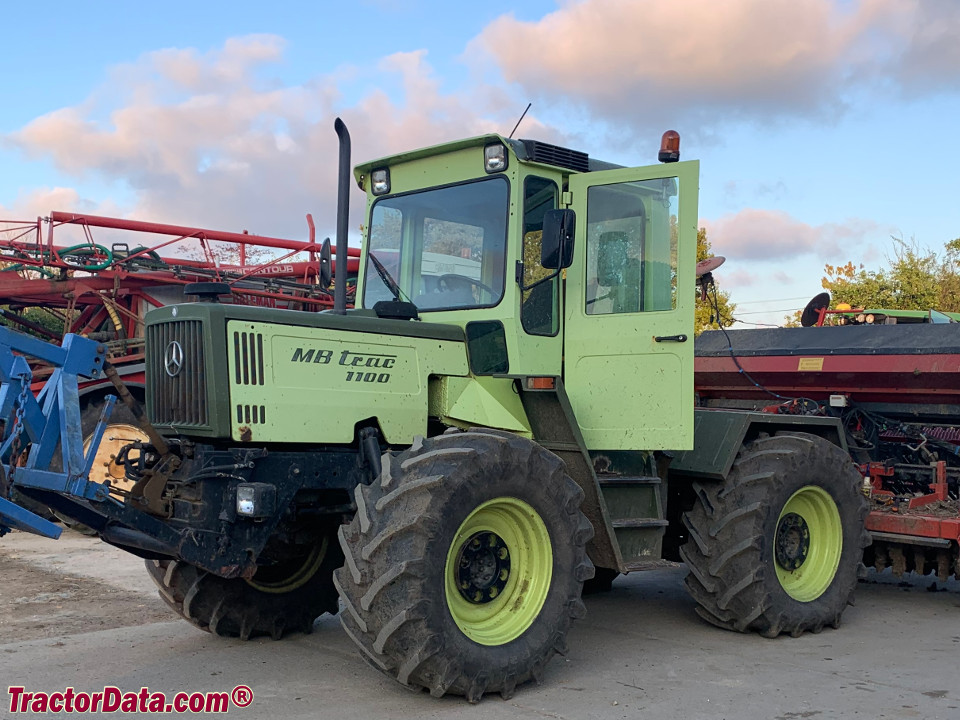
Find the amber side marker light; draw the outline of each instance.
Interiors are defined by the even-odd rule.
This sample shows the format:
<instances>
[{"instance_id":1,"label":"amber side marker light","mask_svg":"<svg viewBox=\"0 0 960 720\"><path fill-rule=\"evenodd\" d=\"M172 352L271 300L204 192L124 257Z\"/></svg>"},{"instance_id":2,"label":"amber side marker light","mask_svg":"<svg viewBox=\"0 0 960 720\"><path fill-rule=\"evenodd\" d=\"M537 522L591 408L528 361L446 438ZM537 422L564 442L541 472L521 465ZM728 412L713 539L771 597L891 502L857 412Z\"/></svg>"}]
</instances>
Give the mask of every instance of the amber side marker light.
<instances>
[{"instance_id":1,"label":"amber side marker light","mask_svg":"<svg viewBox=\"0 0 960 720\"><path fill-rule=\"evenodd\" d=\"M531 390L550 390L555 389L555 378L551 377L529 377L527 380L527 387Z\"/></svg>"},{"instance_id":2,"label":"amber side marker light","mask_svg":"<svg viewBox=\"0 0 960 720\"><path fill-rule=\"evenodd\" d=\"M680 155L680 137L679 133L673 130L668 130L662 135L661 144L658 156L659 161L665 163L675 162L679 161Z\"/></svg>"}]
</instances>

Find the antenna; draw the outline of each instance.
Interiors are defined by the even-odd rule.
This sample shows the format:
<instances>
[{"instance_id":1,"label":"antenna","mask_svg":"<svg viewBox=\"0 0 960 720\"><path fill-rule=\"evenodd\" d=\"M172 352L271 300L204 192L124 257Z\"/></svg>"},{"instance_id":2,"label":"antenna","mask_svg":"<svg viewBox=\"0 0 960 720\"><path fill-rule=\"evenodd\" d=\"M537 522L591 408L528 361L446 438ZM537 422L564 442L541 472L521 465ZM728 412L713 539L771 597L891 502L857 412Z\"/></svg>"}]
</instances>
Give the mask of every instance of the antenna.
<instances>
[{"instance_id":1,"label":"antenna","mask_svg":"<svg viewBox=\"0 0 960 720\"><path fill-rule=\"evenodd\" d=\"M525 109L507 139L512 139L513 136L517 129L529 110L532 106L532 102L530 102Z\"/></svg>"}]
</instances>

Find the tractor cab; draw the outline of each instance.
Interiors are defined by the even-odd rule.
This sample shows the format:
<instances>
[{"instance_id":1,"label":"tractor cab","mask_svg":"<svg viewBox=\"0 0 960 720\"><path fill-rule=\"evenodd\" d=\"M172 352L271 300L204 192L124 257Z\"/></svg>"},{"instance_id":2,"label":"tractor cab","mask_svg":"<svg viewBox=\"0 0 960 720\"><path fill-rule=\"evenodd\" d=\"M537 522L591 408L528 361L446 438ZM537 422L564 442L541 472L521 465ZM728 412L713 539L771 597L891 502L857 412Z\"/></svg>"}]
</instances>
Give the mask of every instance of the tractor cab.
<instances>
[{"instance_id":1,"label":"tractor cab","mask_svg":"<svg viewBox=\"0 0 960 720\"><path fill-rule=\"evenodd\" d=\"M399 303L413 307L420 321L457 325L466 333L471 374L496 396L508 396L514 379L555 378L563 382L588 448L600 450L681 449L692 444L692 337L694 305L698 162L672 163L643 168L621 168L552 144L487 135L372 161L356 167L354 177L367 194L367 220L364 227L364 255L356 305L392 317ZM522 420L503 429L530 431Z\"/></svg>"}]
</instances>

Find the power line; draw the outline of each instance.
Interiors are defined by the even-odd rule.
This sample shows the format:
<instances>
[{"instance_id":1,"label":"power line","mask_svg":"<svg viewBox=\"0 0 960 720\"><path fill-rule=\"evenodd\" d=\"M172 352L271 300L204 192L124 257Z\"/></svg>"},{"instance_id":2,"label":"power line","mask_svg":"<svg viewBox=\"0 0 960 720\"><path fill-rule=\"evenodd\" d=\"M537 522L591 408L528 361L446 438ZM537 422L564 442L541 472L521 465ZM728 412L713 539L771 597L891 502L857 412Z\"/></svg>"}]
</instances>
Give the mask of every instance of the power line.
<instances>
[{"instance_id":1,"label":"power line","mask_svg":"<svg viewBox=\"0 0 960 720\"><path fill-rule=\"evenodd\" d=\"M804 308L790 308L788 309L772 309L759 311L737 312L738 315L765 314L767 313L790 312L795 312Z\"/></svg>"},{"instance_id":2,"label":"power line","mask_svg":"<svg viewBox=\"0 0 960 720\"><path fill-rule=\"evenodd\" d=\"M750 301L734 301L734 304L739 305L752 304L765 303L784 302L796 300L806 300L810 297L805 295L805 296L782 298L767 299Z\"/></svg>"},{"instance_id":3,"label":"power line","mask_svg":"<svg viewBox=\"0 0 960 720\"><path fill-rule=\"evenodd\" d=\"M737 317L731 317L734 323L738 323L748 325L761 327L780 328L783 326L777 324L765 323L761 323L743 320Z\"/></svg>"}]
</instances>

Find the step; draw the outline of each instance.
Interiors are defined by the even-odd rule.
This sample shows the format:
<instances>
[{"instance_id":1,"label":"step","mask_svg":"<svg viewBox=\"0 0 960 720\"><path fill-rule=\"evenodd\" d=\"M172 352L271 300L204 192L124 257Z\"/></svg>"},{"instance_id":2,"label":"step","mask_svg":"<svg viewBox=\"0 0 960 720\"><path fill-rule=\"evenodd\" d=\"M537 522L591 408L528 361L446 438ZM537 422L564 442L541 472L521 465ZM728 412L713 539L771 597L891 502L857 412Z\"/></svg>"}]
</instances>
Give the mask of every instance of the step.
<instances>
[{"instance_id":1,"label":"step","mask_svg":"<svg viewBox=\"0 0 960 720\"><path fill-rule=\"evenodd\" d=\"M543 447L553 452L571 452L580 453L581 449L579 445L575 443L556 441L540 441L539 444Z\"/></svg>"},{"instance_id":2,"label":"step","mask_svg":"<svg viewBox=\"0 0 960 720\"><path fill-rule=\"evenodd\" d=\"M637 476L615 475L598 475L598 481L601 487L621 487L644 486L656 486L661 484L661 478L654 476Z\"/></svg>"},{"instance_id":3,"label":"step","mask_svg":"<svg viewBox=\"0 0 960 720\"><path fill-rule=\"evenodd\" d=\"M672 567L678 567L683 564L657 559L651 559L649 560L643 560L625 563L625 568L627 572L635 572L662 569Z\"/></svg>"},{"instance_id":4,"label":"step","mask_svg":"<svg viewBox=\"0 0 960 720\"><path fill-rule=\"evenodd\" d=\"M640 529L647 528L659 528L666 527L670 524L667 520L654 518L624 518L612 520L612 524L615 529L622 528Z\"/></svg>"}]
</instances>

